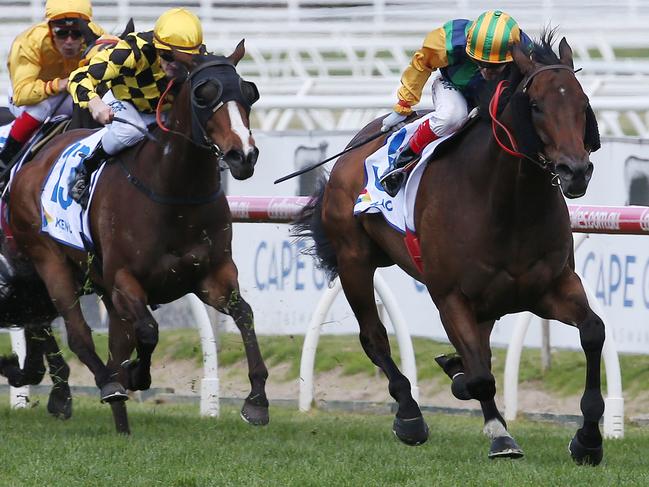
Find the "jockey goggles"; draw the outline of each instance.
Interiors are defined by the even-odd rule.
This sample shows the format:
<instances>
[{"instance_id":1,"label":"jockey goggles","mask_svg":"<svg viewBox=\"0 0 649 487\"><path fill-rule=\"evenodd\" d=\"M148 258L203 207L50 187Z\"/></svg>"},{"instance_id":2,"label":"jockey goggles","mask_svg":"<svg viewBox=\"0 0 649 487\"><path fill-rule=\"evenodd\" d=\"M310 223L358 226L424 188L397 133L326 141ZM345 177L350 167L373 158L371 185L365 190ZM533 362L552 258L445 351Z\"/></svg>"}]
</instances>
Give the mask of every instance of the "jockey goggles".
<instances>
[{"instance_id":1,"label":"jockey goggles","mask_svg":"<svg viewBox=\"0 0 649 487\"><path fill-rule=\"evenodd\" d=\"M74 40L80 39L83 35L81 30L62 27L52 26L52 32L55 37L59 39L64 40L70 37Z\"/></svg>"}]
</instances>

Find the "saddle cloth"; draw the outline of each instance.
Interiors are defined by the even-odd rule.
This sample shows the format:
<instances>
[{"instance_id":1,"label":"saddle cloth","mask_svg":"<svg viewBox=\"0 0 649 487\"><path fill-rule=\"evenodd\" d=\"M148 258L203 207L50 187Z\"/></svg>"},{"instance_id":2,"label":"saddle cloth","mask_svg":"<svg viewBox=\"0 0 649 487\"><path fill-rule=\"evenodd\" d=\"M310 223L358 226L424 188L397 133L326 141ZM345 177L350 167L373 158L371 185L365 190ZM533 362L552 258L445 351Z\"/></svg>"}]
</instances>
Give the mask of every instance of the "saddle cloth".
<instances>
[{"instance_id":1,"label":"saddle cloth","mask_svg":"<svg viewBox=\"0 0 649 487\"><path fill-rule=\"evenodd\" d=\"M71 171L78 166L83 157L91 153L96 146L107 129L103 128L88 136L66 147L50 170L45 180L41 194L42 232L49 234L52 238L62 243L81 250L90 250L87 245L92 245L92 240L88 218L88 211L91 206L94 190L105 164L92 174L90 186L90 196L87 209L83 212L81 206L68 195L67 187Z\"/></svg>"},{"instance_id":2,"label":"saddle cloth","mask_svg":"<svg viewBox=\"0 0 649 487\"><path fill-rule=\"evenodd\" d=\"M358 197L354 207L354 216L363 213L381 213L387 223L400 232L406 234L406 229L415 234L414 215L414 207L418 186L429 158L433 156L436 147L453 134L437 139L425 147L420 160L410 172L405 185L400 190L394 198L389 196L384 190L379 181L380 176L391 166L402 148L406 145L418 126L431 115L427 115L405 126L391 135L383 146L365 160L365 187Z\"/></svg>"},{"instance_id":3,"label":"saddle cloth","mask_svg":"<svg viewBox=\"0 0 649 487\"><path fill-rule=\"evenodd\" d=\"M6 141L14 122L13 121L9 123L1 126L0 127L0 150L5 147L4 146L6 142Z\"/></svg>"}]
</instances>

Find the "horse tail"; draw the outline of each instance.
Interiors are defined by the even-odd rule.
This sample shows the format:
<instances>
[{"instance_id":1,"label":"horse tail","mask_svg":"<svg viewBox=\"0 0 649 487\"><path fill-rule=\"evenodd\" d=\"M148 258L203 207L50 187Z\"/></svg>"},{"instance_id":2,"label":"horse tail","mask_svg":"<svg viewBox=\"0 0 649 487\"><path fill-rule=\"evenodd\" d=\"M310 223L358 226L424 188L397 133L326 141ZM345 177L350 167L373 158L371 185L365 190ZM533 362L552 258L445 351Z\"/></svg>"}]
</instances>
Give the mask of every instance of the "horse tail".
<instances>
[{"instance_id":1,"label":"horse tail","mask_svg":"<svg viewBox=\"0 0 649 487\"><path fill-rule=\"evenodd\" d=\"M326 181L325 179L320 179L311 200L302 210L292 225L291 232L291 236L301 239L310 238L314 240L314 245L303 250L302 253L316 257L318 261L318 267L324 270L329 280L333 280L338 275L337 262L337 257L330 241L326 236L323 225L322 218L322 204L324 196Z\"/></svg>"}]
</instances>

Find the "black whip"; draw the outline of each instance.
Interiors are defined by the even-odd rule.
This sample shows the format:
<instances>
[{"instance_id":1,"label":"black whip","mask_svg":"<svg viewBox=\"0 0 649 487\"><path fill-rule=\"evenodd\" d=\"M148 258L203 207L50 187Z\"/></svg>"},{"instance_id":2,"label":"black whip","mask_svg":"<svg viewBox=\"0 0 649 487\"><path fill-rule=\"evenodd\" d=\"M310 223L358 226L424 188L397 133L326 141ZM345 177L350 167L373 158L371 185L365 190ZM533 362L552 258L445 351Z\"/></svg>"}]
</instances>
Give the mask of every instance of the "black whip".
<instances>
[{"instance_id":1,"label":"black whip","mask_svg":"<svg viewBox=\"0 0 649 487\"><path fill-rule=\"evenodd\" d=\"M388 135L393 129L386 131L380 131L374 134L366 139L347 148L339 153L324 160L280 178L274 181L274 184L277 184L310 171L330 161L362 146L374 140L383 135ZM393 127L397 128L398 126Z\"/></svg>"}]
</instances>

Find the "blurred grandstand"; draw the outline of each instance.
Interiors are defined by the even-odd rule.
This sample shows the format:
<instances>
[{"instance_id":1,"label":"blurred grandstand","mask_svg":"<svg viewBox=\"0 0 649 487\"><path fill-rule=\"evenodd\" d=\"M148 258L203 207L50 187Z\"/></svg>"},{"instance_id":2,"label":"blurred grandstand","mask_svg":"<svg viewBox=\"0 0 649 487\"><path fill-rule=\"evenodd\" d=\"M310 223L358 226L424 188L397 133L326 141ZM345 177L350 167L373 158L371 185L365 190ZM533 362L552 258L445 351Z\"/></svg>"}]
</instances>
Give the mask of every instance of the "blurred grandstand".
<instances>
[{"instance_id":1,"label":"blurred grandstand","mask_svg":"<svg viewBox=\"0 0 649 487\"><path fill-rule=\"evenodd\" d=\"M131 16L140 30L149 29L161 11L172 6L186 6L199 14L204 24L206 44L216 52L230 52L241 38L246 38L247 56L240 66L240 72L259 85L262 97L254 113L256 127L266 130L306 129L356 129L391 108L401 72L429 30L452 18L473 18L484 10L495 7L493 2L468 0L445 1L433 0L172 0L93 0L95 19L105 27L117 33ZM512 14L526 32L534 36L548 24L559 28L559 34L567 37L575 53L577 67L584 68L578 75L597 112L603 134L649 136L649 39L646 28L649 23L649 0L604 1L564 0L502 0L497 7ZM5 60L13 37L30 24L42 19L44 0L0 0L3 26L0 35L0 56ZM0 104L4 100L8 84L6 68L3 61L0 72ZM428 106L426 96L421 107Z\"/></svg>"}]
</instances>

